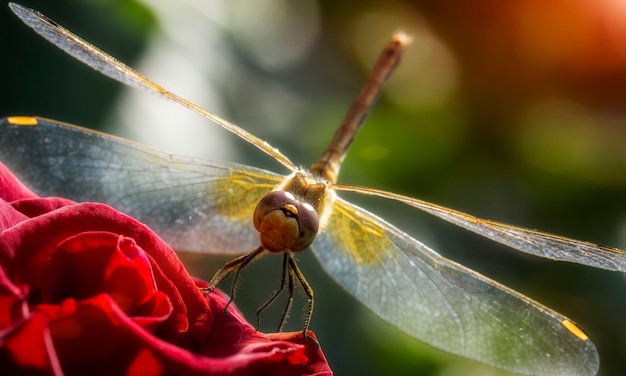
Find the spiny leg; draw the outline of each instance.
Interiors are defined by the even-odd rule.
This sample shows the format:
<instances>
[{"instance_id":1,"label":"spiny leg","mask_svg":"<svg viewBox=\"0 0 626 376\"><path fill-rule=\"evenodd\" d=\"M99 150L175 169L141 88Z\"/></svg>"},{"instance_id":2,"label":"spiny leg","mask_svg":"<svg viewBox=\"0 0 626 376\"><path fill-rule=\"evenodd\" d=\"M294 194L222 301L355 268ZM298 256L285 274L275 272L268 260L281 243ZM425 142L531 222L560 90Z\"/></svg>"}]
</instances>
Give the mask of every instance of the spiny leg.
<instances>
[{"instance_id":1,"label":"spiny leg","mask_svg":"<svg viewBox=\"0 0 626 376\"><path fill-rule=\"evenodd\" d=\"M215 289L220 282L229 275L234 272L235 274L231 285L230 294L230 298L228 302L225 306L224 311L226 313L229 306L234 299L236 285L241 269L245 268L248 264L262 254L266 250L261 246L249 253L236 258L226 264L219 270L215 274L209 283L209 287L205 290L209 292Z\"/></svg>"},{"instance_id":2,"label":"spiny leg","mask_svg":"<svg viewBox=\"0 0 626 376\"><path fill-rule=\"evenodd\" d=\"M257 309L256 313L257 319L257 323L256 330L258 330L260 326L260 314L272 304L275 300L282 292L284 289L288 276L289 275L290 282L292 283L292 279L289 274L288 259L287 252L284 253L283 261L281 281L279 289L275 291L273 295L261 306ZM280 329L277 331L280 332ZM281 323L282 326L282 320Z\"/></svg>"},{"instance_id":3,"label":"spiny leg","mask_svg":"<svg viewBox=\"0 0 626 376\"><path fill-rule=\"evenodd\" d=\"M263 247L259 247L253 251L238 257L225 264L225 265L216 272L209 283L209 287L206 288L209 292L215 289L220 282L234 271L239 269L243 267L249 263L253 259L257 257L264 249Z\"/></svg>"},{"instance_id":4,"label":"spiny leg","mask_svg":"<svg viewBox=\"0 0 626 376\"><path fill-rule=\"evenodd\" d=\"M298 267L296 262L292 255L293 254L289 254L289 262L290 274L293 273L298 280L305 294L308 298L308 308L303 330L302 332L304 337L312 341L319 347L319 343L315 339L311 337L307 333L308 329L312 316L314 305L314 294L312 289L306 280L303 274Z\"/></svg>"},{"instance_id":5,"label":"spiny leg","mask_svg":"<svg viewBox=\"0 0 626 376\"><path fill-rule=\"evenodd\" d=\"M283 313L277 332L281 332L288 316L293 301L294 283L293 277L293 273L289 269L288 276L288 298L287 303L283 312Z\"/></svg>"}]
</instances>

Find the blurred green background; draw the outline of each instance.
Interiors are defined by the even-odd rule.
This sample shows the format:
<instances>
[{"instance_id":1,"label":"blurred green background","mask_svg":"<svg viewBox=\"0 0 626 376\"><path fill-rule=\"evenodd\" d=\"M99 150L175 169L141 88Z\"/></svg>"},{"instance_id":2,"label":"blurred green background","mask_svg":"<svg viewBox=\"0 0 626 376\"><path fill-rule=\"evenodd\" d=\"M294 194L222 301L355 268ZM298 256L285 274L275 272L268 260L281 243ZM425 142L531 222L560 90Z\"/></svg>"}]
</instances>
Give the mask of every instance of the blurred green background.
<instances>
[{"instance_id":1,"label":"blurred green background","mask_svg":"<svg viewBox=\"0 0 626 376\"><path fill-rule=\"evenodd\" d=\"M169 89L230 120L273 144L296 162L306 166L322 152L391 33L401 28L414 36L414 42L357 139L343 167L340 183L375 187L423 199L476 215L626 249L626 3L619 0L542 1L452 0L358 2L263 0L210 1L26 0L21 3L38 9L69 29L142 72ZM0 115L32 114L103 130L174 152L230 160L282 171L279 167L247 145L190 112L107 79L63 54L21 24L1 1ZM626 366L626 293L624 275L532 258L395 204L353 197L357 201L442 253L572 318L585 329L599 349L602 375L622 375ZM503 372L435 350L403 334L374 316L333 282L309 253L300 255L300 265L317 295L312 325L335 374L454 375L499 375ZM256 264L242 278L237 304L252 322L255 310L278 285L280 260L270 256ZM182 254L193 275L207 279L226 260L222 257ZM263 315L263 330L272 331L277 323L279 307ZM302 322L301 305L293 312L287 329L299 330Z\"/></svg>"}]
</instances>

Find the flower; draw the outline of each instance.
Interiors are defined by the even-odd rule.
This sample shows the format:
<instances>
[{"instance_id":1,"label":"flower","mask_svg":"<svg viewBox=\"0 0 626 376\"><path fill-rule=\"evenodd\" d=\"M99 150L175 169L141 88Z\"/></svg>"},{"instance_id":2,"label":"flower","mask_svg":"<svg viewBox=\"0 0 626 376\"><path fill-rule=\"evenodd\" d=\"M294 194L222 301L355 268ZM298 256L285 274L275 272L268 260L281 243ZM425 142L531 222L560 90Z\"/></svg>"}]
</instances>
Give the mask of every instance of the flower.
<instances>
[{"instance_id":1,"label":"flower","mask_svg":"<svg viewBox=\"0 0 626 376\"><path fill-rule=\"evenodd\" d=\"M198 287L206 286L206 282L192 279L172 249L146 226L106 205L97 203L77 203L61 198L40 198L16 179L4 165L0 164L0 361L4 375L11 374L173 374L251 375L260 374L284 375L303 374L327 375L331 372L321 351L316 344L299 333L262 334L256 331L231 304L223 314L229 298L217 290L205 295Z\"/></svg>"}]
</instances>

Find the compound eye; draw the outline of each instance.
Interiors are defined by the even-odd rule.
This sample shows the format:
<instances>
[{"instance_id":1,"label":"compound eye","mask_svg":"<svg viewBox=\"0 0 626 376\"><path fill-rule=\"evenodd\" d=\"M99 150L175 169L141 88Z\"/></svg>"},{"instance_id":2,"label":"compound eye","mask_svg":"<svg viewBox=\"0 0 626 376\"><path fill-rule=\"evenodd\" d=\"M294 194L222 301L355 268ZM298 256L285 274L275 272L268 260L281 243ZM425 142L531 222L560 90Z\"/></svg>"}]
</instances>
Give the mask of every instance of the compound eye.
<instances>
[{"instance_id":1,"label":"compound eye","mask_svg":"<svg viewBox=\"0 0 626 376\"><path fill-rule=\"evenodd\" d=\"M253 217L254 226L260 233L261 241L264 247L273 252L282 252L288 250L296 252L304 249L310 245L314 239L319 228L319 221L317 213L310 204L299 202L292 193L281 191L273 191L264 196L256 207Z\"/></svg>"},{"instance_id":2,"label":"compound eye","mask_svg":"<svg viewBox=\"0 0 626 376\"><path fill-rule=\"evenodd\" d=\"M298 238L294 244L292 251L294 252L306 249L314 240L319 230L319 218L315 209L309 203L299 203L298 207L298 215L297 215L300 232Z\"/></svg>"},{"instance_id":3,"label":"compound eye","mask_svg":"<svg viewBox=\"0 0 626 376\"><path fill-rule=\"evenodd\" d=\"M264 219L269 212L276 210L283 210L287 204L293 205L296 201L292 193L281 191L273 191L263 196L255 209L253 217L253 221L255 228L259 231Z\"/></svg>"}]
</instances>

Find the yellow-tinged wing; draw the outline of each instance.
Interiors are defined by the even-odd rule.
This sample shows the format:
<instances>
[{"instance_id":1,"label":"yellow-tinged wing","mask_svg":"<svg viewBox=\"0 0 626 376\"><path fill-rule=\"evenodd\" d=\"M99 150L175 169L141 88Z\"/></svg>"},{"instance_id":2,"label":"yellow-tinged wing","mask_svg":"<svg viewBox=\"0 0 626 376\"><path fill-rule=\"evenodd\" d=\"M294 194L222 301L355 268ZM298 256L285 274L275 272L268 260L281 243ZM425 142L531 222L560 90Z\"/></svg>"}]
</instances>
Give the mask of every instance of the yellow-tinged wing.
<instances>
[{"instance_id":1,"label":"yellow-tinged wing","mask_svg":"<svg viewBox=\"0 0 626 376\"><path fill-rule=\"evenodd\" d=\"M336 185L335 190L348 191L396 200L421 210L490 239L526 253L554 260L571 262L608 270L626 272L626 253L622 250L539 231L478 218L458 211L413 198L393 193L370 188Z\"/></svg>"},{"instance_id":2,"label":"yellow-tinged wing","mask_svg":"<svg viewBox=\"0 0 626 376\"><path fill-rule=\"evenodd\" d=\"M532 374L559 375L591 375L597 372L599 364L598 355L594 345L571 320L504 286L445 258L381 219L337 197L326 226L327 231L320 233L311 247L325 269L341 285L380 317L412 336L443 350L516 372Z\"/></svg>"},{"instance_id":3,"label":"yellow-tinged wing","mask_svg":"<svg viewBox=\"0 0 626 376\"><path fill-rule=\"evenodd\" d=\"M0 161L6 165L29 187L44 196L56 195L79 201L93 201L106 203L144 222L168 242L174 249L201 252L241 254L259 245L258 233L252 225L252 214L259 199L283 180L282 176L261 169L225 162L218 162L178 156L112 136L75 126L37 117L8 117L0 120Z\"/></svg>"}]
</instances>

